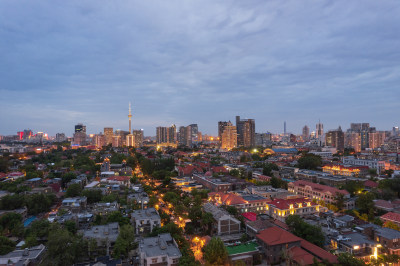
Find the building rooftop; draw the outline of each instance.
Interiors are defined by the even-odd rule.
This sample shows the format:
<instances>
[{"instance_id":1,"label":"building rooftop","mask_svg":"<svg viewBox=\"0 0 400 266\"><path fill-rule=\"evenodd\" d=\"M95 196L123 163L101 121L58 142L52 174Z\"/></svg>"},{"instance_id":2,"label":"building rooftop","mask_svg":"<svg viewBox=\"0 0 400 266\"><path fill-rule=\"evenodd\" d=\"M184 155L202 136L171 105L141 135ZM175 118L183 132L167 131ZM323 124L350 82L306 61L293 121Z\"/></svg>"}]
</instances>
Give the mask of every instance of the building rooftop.
<instances>
[{"instance_id":1,"label":"building rooftop","mask_svg":"<svg viewBox=\"0 0 400 266\"><path fill-rule=\"evenodd\" d=\"M166 234L161 234L155 237L142 238L139 243L139 253L145 253L147 257L154 257L166 255L169 257L180 257L182 256L180 251L174 240L169 233L164 233Z\"/></svg>"},{"instance_id":2,"label":"building rooftop","mask_svg":"<svg viewBox=\"0 0 400 266\"><path fill-rule=\"evenodd\" d=\"M254 251L258 251L259 244L258 246L258 244L254 242L249 242L251 243L242 244L234 246L227 246L226 248L228 252L229 255L235 255L243 253L253 252Z\"/></svg>"},{"instance_id":3,"label":"building rooftop","mask_svg":"<svg viewBox=\"0 0 400 266\"><path fill-rule=\"evenodd\" d=\"M260 232L257 236L257 238L258 238L264 242L269 245L276 245L293 242L299 241L303 240L302 239L294 235L293 234L282 229L274 226L266 229Z\"/></svg>"},{"instance_id":4,"label":"building rooftop","mask_svg":"<svg viewBox=\"0 0 400 266\"><path fill-rule=\"evenodd\" d=\"M337 188L319 184L306 181L302 180L297 180L299 181L294 182L288 185L300 186L301 187L309 186L314 190L325 192L329 192L333 195L335 195L337 193L339 193L345 195L349 195L349 192L345 190L341 190L337 189Z\"/></svg>"},{"instance_id":5,"label":"building rooftop","mask_svg":"<svg viewBox=\"0 0 400 266\"><path fill-rule=\"evenodd\" d=\"M107 239L111 242L115 242L119 234L119 225L116 221L115 223L111 223L106 225L102 225L94 226L92 228L83 231L83 236L86 238L103 239Z\"/></svg>"},{"instance_id":6,"label":"building rooftop","mask_svg":"<svg viewBox=\"0 0 400 266\"><path fill-rule=\"evenodd\" d=\"M11 265L16 264L19 262L20 265L23 265L24 262L28 260L34 260L41 256L42 254L45 250L45 247L42 243L41 245L33 247L28 249L20 250L15 250L7 254L0 256L0 265Z\"/></svg>"},{"instance_id":7,"label":"building rooftop","mask_svg":"<svg viewBox=\"0 0 400 266\"><path fill-rule=\"evenodd\" d=\"M156 209L154 208L147 208L149 209L139 210L134 210L130 216L136 220L143 220L147 219L154 220L159 220L160 218L160 217Z\"/></svg>"}]
</instances>

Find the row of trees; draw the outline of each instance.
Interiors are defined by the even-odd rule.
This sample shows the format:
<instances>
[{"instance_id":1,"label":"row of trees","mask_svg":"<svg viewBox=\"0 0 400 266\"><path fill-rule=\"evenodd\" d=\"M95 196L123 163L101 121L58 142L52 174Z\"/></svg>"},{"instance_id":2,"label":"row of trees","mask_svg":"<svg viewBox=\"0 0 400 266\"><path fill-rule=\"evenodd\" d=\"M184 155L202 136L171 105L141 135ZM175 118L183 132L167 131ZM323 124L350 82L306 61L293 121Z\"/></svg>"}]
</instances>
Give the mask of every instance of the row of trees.
<instances>
[{"instance_id":1,"label":"row of trees","mask_svg":"<svg viewBox=\"0 0 400 266\"><path fill-rule=\"evenodd\" d=\"M44 212L48 212L53 204L55 198L55 194L35 194L29 195L17 194L12 195L7 195L1 198L0 203L0 209L5 210L13 210L25 207L28 209L28 214L35 215Z\"/></svg>"}]
</instances>

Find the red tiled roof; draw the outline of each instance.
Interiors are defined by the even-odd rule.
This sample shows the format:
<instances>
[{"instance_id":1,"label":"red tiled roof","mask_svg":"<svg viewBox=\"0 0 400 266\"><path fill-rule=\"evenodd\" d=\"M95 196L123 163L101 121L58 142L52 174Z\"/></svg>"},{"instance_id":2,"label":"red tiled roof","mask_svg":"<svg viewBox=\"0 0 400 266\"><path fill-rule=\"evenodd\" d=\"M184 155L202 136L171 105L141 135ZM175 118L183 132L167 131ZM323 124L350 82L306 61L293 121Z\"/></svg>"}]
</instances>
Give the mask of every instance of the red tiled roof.
<instances>
[{"instance_id":1,"label":"red tiled roof","mask_svg":"<svg viewBox=\"0 0 400 266\"><path fill-rule=\"evenodd\" d=\"M229 194L225 194L221 195L221 200L223 204L228 205L235 205L247 203L243 198L233 193L227 193Z\"/></svg>"},{"instance_id":2,"label":"red tiled roof","mask_svg":"<svg viewBox=\"0 0 400 266\"><path fill-rule=\"evenodd\" d=\"M382 199L374 201L375 202L375 206L378 208L393 209L394 207L392 203L388 201L384 200L380 200Z\"/></svg>"},{"instance_id":3,"label":"red tiled roof","mask_svg":"<svg viewBox=\"0 0 400 266\"><path fill-rule=\"evenodd\" d=\"M222 173L220 172L224 173L227 173L228 171L225 167L221 166L214 166L213 168L212 166L212 171L216 173Z\"/></svg>"},{"instance_id":4,"label":"red tiled roof","mask_svg":"<svg viewBox=\"0 0 400 266\"><path fill-rule=\"evenodd\" d=\"M279 227L285 230L289 230L289 228L287 224L278 220L274 220L273 223Z\"/></svg>"},{"instance_id":5,"label":"red tiled roof","mask_svg":"<svg viewBox=\"0 0 400 266\"><path fill-rule=\"evenodd\" d=\"M382 219L392 221L396 223L400 223L400 214L398 213L389 212L385 214L380 217Z\"/></svg>"},{"instance_id":6,"label":"red tiled roof","mask_svg":"<svg viewBox=\"0 0 400 266\"><path fill-rule=\"evenodd\" d=\"M130 180L130 177L128 176L110 176L112 177L108 177L107 180L116 181L126 181Z\"/></svg>"},{"instance_id":7,"label":"red tiled roof","mask_svg":"<svg viewBox=\"0 0 400 266\"><path fill-rule=\"evenodd\" d=\"M313 255L321 259L322 260L327 260L331 263L338 263L337 258L336 256L321 248L305 240L302 240L301 243L301 248L302 248Z\"/></svg>"},{"instance_id":8,"label":"red tiled roof","mask_svg":"<svg viewBox=\"0 0 400 266\"><path fill-rule=\"evenodd\" d=\"M289 249L290 258L298 264L301 265L308 265L313 263L314 261L314 256L309 253L305 250L298 246L296 246ZM317 261L320 261L318 258Z\"/></svg>"},{"instance_id":9,"label":"red tiled roof","mask_svg":"<svg viewBox=\"0 0 400 266\"><path fill-rule=\"evenodd\" d=\"M24 174L20 172L12 172L7 174L8 177L12 177L23 176Z\"/></svg>"},{"instance_id":10,"label":"red tiled roof","mask_svg":"<svg viewBox=\"0 0 400 266\"><path fill-rule=\"evenodd\" d=\"M367 187L376 188L378 187L378 183L375 182L371 180L368 180L364 182L364 186Z\"/></svg>"},{"instance_id":11,"label":"red tiled roof","mask_svg":"<svg viewBox=\"0 0 400 266\"><path fill-rule=\"evenodd\" d=\"M310 182L302 180L299 180L292 183L289 183L289 185L298 186L302 186L300 187L306 186L308 186L312 187L313 190L319 190L325 192L329 192L333 195L335 195L337 193L348 195L349 193L348 191L344 190L340 190L336 188L328 186Z\"/></svg>"},{"instance_id":12,"label":"red tiled roof","mask_svg":"<svg viewBox=\"0 0 400 266\"><path fill-rule=\"evenodd\" d=\"M202 174L203 171L201 167L192 165L188 165L183 167L178 167L178 172L184 175L192 175L194 171L199 172L201 172Z\"/></svg>"},{"instance_id":13,"label":"red tiled roof","mask_svg":"<svg viewBox=\"0 0 400 266\"><path fill-rule=\"evenodd\" d=\"M257 214L253 212L247 212L240 214L247 219L251 221L256 221L257 217Z\"/></svg>"},{"instance_id":14,"label":"red tiled roof","mask_svg":"<svg viewBox=\"0 0 400 266\"><path fill-rule=\"evenodd\" d=\"M302 239L296 236L291 233L284 230L278 227L271 227L261 231L258 235L257 233L257 238L259 239L268 245L276 245L294 242L299 241L303 240Z\"/></svg>"},{"instance_id":15,"label":"red tiled roof","mask_svg":"<svg viewBox=\"0 0 400 266\"><path fill-rule=\"evenodd\" d=\"M308 199L307 199L303 197L302 198L286 199L276 199L271 202L267 203L275 206L279 209L284 210L289 209L292 203L294 208L299 208L299 204L302 204L303 206L303 207L308 205L306 204L310 202L311 206L317 205L317 204Z\"/></svg>"},{"instance_id":16,"label":"red tiled roof","mask_svg":"<svg viewBox=\"0 0 400 266\"><path fill-rule=\"evenodd\" d=\"M0 173L0 178L4 178L8 176L4 173Z\"/></svg>"}]
</instances>

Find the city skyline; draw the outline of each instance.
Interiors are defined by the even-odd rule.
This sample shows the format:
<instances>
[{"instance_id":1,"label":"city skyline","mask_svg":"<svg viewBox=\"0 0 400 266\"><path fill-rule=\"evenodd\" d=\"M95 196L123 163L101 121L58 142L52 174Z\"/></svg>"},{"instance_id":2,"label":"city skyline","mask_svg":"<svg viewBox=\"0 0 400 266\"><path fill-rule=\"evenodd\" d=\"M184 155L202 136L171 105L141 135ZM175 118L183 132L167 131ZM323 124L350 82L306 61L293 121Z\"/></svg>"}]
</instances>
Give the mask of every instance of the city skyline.
<instances>
[{"instance_id":1,"label":"city skyline","mask_svg":"<svg viewBox=\"0 0 400 266\"><path fill-rule=\"evenodd\" d=\"M182 4L176 1L151 3L145 2L115 3L92 1L84 2L74 1L56 6L46 2L34 3L27 1L3 1L0 5L0 47L2 54L0 69L4 74L0 79L0 135L10 135L27 128L37 131L45 131L53 136L61 131L71 137L75 123L84 123L90 133L99 133L105 126L127 130L127 103L131 100L133 109L132 128L143 128L146 136L154 136L157 126L198 124L201 133L217 135L217 121L234 121L235 115L256 120L256 132L283 132L283 121L287 123L287 132L300 134L304 125L309 125L311 132L320 118L326 132L339 126L346 128L353 122L368 122L380 130L388 130L400 124L398 113L400 70L398 65L400 37L396 31L400 22L399 7L396 1L381 3L370 1L351 3L344 1L298 2L294 1L282 2L266 1L217 3L213 1L198 1Z\"/></svg>"}]
</instances>

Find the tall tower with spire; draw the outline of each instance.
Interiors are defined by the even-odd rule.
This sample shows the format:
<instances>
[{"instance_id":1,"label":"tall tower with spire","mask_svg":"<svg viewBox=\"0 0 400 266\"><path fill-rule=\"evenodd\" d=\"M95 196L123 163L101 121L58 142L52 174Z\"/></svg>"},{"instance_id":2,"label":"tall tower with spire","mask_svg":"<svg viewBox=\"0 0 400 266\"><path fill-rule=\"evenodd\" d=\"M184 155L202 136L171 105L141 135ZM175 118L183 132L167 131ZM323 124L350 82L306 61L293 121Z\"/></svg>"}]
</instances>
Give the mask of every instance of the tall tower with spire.
<instances>
[{"instance_id":1,"label":"tall tower with spire","mask_svg":"<svg viewBox=\"0 0 400 266\"><path fill-rule=\"evenodd\" d=\"M131 116L132 118L131 109L131 102L129 102L129 112L128 116L129 120L129 134L132 134L131 127Z\"/></svg>"}]
</instances>

